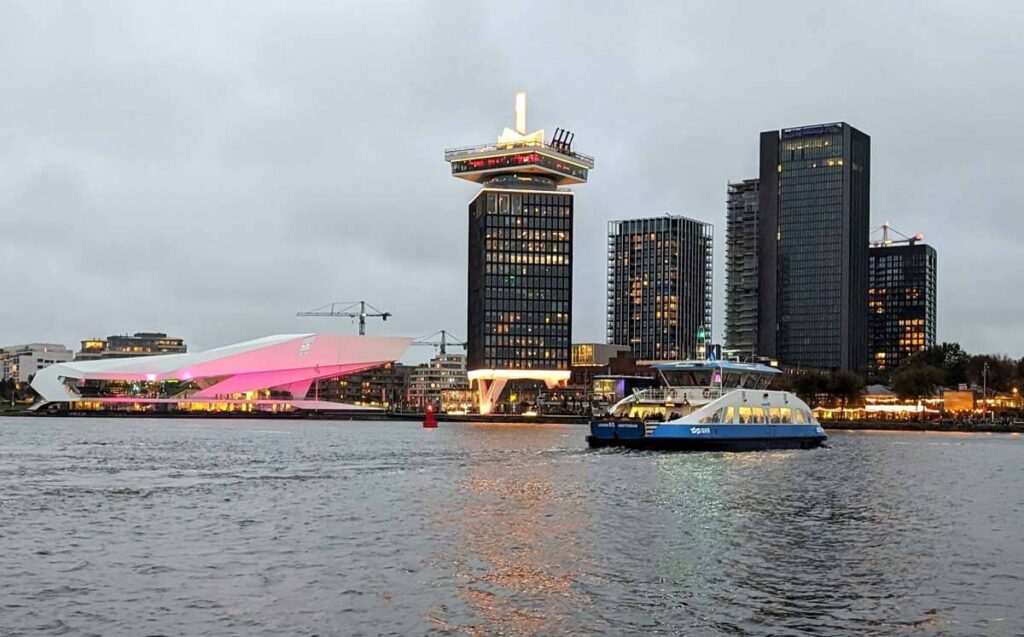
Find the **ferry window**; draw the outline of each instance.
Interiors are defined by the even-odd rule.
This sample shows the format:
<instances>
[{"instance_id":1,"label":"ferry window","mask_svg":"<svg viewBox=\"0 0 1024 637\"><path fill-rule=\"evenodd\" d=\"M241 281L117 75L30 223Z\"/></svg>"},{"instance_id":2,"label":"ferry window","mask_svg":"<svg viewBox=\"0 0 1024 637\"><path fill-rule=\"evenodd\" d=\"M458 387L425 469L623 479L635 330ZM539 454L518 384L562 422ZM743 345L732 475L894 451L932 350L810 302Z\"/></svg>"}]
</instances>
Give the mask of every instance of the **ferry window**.
<instances>
[{"instance_id":1,"label":"ferry window","mask_svg":"<svg viewBox=\"0 0 1024 637\"><path fill-rule=\"evenodd\" d=\"M749 375L745 375L743 378L743 387L746 389L755 389L757 382L756 377Z\"/></svg>"},{"instance_id":2,"label":"ferry window","mask_svg":"<svg viewBox=\"0 0 1024 637\"><path fill-rule=\"evenodd\" d=\"M739 408L739 422L742 424L746 424L751 422L751 418L752 412L751 408L745 406Z\"/></svg>"},{"instance_id":3,"label":"ferry window","mask_svg":"<svg viewBox=\"0 0 1024 637\"><path fill-rule=\"evenodd\" d=\"M752 411L752 422L759 423L764 423L765 419L764 410L759 407L755 407Z\"/></svg>"},{"instance_id":4,"label":"ferry window","mask_svg":"<svg viewBox=\"0 0 1024 637\"><path fill-rule=\"evenodd\" d=\"M725 416L723 422L728 423L735 423L735 407L730 406L725 409Z\"/></svg>"},{"instance_id":5,"label":"ferry window","mask_svg":"<svg viewBox=\"0 0 1024 637\"><path fill-rule=\"evenodd\" d=\"M774 407L769 409L769 418L771 423L778 423L781 421L780 412L780 408Z\"/></svg>"},{"instance_id":6,"label":"ferry window","mask_svg":"<svg viewBox=\"0 0 1024 637\"><path fill-rule=\"evenodd\" d=\"M806 424L805 412L800 409L794 409L794 422L797 424Z\"/></svg>"},{"instance_id":7,"label":"ferry window","mask_svg":"<svg viewBox=\"0 0 1024 637\"><path fill-rule=\"evenodd\" d=\"M792 412L791 408L785 407L781 409L781 423L792 423Z\"/></svg>"}]
</instances>

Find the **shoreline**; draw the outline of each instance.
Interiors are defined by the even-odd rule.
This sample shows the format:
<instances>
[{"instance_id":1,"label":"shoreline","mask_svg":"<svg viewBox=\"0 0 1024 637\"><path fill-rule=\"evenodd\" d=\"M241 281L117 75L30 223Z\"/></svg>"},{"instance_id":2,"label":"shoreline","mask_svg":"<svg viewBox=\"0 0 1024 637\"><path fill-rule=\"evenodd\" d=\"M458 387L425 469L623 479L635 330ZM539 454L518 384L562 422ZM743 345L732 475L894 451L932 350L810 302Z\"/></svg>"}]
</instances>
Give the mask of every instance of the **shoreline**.
<instances>
[{"instance_id":1,"label":"shoreline","mask_svg":"<svg viewBox=\"0 0 1024 637\"><path fill-rule=\"evenodd\" d=\"M1024 423L979 422L937 421L918 422L908 421L828 421L821 424L826 431L875 431L923 433L931 432L946 433L997 433L1020 434L1024 433Z\"/></svg>"},{"instance_id":2,"label":"shoreline","mask_svg":"<svg viewBox=\"0 0 1024 637\"><path fill-rule=\"evenodd\" d=\"M2 410L0 415L19 418L68 417L97 418L135 418L156 419L171 418L194 419L229 419L356 421L382 422L389 421L401 421L422 422L425 414L414 412L351 411L274 413L270 412L199 412L195 413L183 412L142 413L122 412L83 412L44 413L21 410ZM823 428L828 431L942 432L947 433L995 433L1024 434L1024 422L898 421L826 421L821 423ZM500 424L563 424L586 425L591 421L591 417L572 415L547 415L527 416L512 414L480 415L436 413L438 422L450 422Z\"/></svg>"}]
</instances>

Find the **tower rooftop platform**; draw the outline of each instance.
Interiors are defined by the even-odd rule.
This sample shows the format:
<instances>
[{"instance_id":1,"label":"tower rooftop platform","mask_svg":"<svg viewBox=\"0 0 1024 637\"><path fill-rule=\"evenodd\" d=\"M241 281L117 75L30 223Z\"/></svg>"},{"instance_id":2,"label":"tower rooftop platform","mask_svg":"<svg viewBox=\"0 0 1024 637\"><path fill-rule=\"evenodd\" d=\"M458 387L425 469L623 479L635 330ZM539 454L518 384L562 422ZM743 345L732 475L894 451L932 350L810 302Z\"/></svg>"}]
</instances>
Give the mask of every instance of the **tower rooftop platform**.
<instances>
[{"instance_id":1,"label":"tower rooftop platform","mask_svg":"<svg viewBox=\"0 0 1024 637\"><path fill-rule=\"evenodd\" d=\"M449 149L445 151L445 160L451 163L452 176L475 182L485 181L491 176L510 172L541 175L554 179L558 185L565 185L586 183L589 170L594 167L594 158L583 154L562 149L538 140L512 141Z\"/></svg>"},{"instance_id":2,"label":"tower rooftop platform","mask_svg":"<svg viewBox=\"0 0 1024 637\"><path fill-rule=\"evenodd\" d=\"M445 160L451 164L452 176L474 182L484 182L496 176L511 174L536 175L546 177L558 185L581 184L587 181L588 171L594 167L594 158L572 150L574 134L569 131L559 128L550 142L546 141L543 129L527 134L526 121L526 93L516 93L516 129L505 128L495 143L449 149L445 151Z\"/></svg>"}]
</instances>

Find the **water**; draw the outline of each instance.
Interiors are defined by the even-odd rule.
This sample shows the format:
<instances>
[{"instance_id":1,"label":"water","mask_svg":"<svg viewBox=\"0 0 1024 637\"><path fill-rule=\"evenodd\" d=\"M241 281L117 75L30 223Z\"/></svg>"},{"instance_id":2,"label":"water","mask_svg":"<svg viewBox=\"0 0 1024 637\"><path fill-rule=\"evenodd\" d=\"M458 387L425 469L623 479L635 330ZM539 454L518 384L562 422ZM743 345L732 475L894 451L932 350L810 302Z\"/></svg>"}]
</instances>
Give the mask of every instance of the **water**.
<instances>
[{"instance_id":1,"label":"water","mask_svg":"<svg viewBox=\"0 0 1024 637\"><path fill-rule=\"evenodd\" d=\"M147 635L697 634L1024 635L1024 438L994 435L834 433L831 449L740 454L678 454L585 450L583 426L452 425L426 431L415 423L88 419L0 419L0 634Z\"/></svg>"}]
</instances>

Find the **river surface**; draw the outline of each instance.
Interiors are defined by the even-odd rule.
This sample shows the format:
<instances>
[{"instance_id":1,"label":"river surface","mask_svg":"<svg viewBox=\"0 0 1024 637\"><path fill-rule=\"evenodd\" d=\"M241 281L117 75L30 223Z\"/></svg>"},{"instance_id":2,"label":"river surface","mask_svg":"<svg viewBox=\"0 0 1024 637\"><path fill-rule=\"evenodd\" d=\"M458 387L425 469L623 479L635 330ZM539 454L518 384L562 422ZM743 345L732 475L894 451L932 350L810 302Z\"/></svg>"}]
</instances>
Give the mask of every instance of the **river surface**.
<instances>
[{"instance_id":1,"label":"river surface","mask_svg":"<svg viewBox=\"0 0 1024 637\"><path fill-rule=\"evenodd\" d=\"M1024 635L1024 438L1008 435L832 433L830 449L733 454L588 451L582 426L444 424L430 431L412 423L0 418L0 635L422 635L426 634L907 635Z\"/></svg>"}]
</instances>

